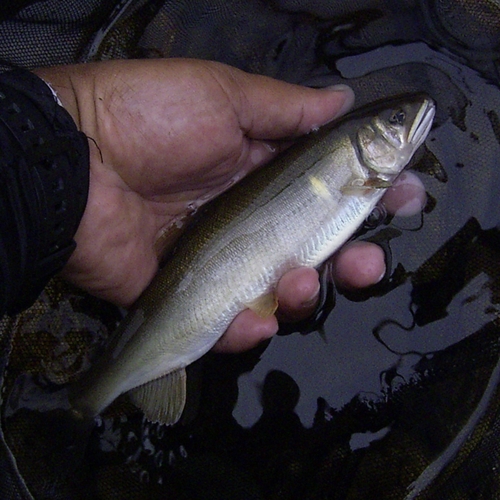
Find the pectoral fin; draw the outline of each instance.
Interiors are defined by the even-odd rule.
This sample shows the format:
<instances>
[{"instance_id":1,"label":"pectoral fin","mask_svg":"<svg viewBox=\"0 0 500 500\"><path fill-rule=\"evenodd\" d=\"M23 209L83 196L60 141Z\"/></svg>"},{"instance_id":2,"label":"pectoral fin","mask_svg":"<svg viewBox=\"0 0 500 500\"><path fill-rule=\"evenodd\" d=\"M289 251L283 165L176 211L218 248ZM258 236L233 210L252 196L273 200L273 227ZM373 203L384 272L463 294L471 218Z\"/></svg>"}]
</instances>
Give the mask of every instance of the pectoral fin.
<instances>
[{"instance_id":1,"label":"pectoral fin","mask_svg":"<svg viewBox=\"0 0 500 500\"><path fill-rule=\"evenodd\" d=\"M392 183L383 179L377 178L372 178L366 179L356 178L341 188L342 193L348 195L362 194L371 191L375 189L386 189L392 186Z\"/></svg>"},{"instance_id":2,"label":"pectoral fin","mask_svg":"<svg viewBox=\"0 0 500 500\"><path fill-rule=\"evenodd\" d=\"M250 309L256 313L259 316L263 318L269 317L275 313L278 307L278 301L275 294L272 292L261 296L245 305Z\"/></svg>"},{"instance_id":3,"label":"pectoral fin","mask_svg":"<svg viewBox=\"0 0 500 500\"><path fill-rule=\"evenodd\" d=\"M377 178L372 178L365 181L364 186L365 188L382 189L386 189L391 187L392 186L392 182L383 179Z\"/></svg>"},{"instance_id":4,"label":"pectoral fin","mask_svg":"<svg viewBox=\"0 0 500 500\"><path fill-rule=\"evenodd\" d=\"M167 425L173 425L180 419L186 402L186 374L185 369L181 369L133 389L128 393L133 403L143 411L147 419L154 423L158 422Z\"/></svg>"}]
</instances>

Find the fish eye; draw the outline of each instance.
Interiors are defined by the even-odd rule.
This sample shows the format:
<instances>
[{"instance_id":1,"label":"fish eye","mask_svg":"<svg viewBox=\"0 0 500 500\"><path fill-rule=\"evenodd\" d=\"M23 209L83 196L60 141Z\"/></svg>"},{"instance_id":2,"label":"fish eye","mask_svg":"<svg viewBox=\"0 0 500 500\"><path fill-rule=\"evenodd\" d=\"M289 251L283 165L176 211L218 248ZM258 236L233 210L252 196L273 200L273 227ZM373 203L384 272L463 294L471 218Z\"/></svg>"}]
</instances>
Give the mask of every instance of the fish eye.
<instances>
[{"instance_id":1,"label":"fish eye","mask_svg":"<svg viewBox=\"0 0 500 500\"><path fill-rule=\"evenodd\" d=\"M397 125L403 125L405 121L406 117L406 113L402 110L396 110L389 118L389 123Z\"/></svg>"}]
</instances>

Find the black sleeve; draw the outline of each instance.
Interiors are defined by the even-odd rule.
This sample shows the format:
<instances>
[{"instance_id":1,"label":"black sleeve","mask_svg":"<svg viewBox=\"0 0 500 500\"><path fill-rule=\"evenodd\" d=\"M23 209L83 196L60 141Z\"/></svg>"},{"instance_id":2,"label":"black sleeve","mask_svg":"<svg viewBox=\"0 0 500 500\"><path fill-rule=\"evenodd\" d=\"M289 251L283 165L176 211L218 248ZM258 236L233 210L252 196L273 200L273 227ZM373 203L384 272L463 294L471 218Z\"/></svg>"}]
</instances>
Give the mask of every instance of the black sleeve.
<instances>
[{"instance_id":1,"label":"black sleeve","mask_svg":"<svg viewBox=\"0 0 500 500\"><path fill-rule=\"evenodd\" d=\"M60 106L50 88L38 77L29 71L17 69L0 74L0 317L7 313L14 314L31 305L38 296L50 278L63 267L76 246L73 239L84 211L87 199L89 180L89 150L87 137L78 130L69 113Z\"/></svg>"}]
</instances>

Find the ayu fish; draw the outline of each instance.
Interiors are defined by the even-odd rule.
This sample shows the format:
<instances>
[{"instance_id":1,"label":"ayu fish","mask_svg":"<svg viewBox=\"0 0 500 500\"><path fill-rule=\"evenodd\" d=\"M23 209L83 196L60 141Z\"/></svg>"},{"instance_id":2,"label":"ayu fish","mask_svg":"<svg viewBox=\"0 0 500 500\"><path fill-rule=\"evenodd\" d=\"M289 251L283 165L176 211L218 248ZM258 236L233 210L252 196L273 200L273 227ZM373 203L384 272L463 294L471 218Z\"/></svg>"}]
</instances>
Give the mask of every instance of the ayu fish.
<instances>
[{"instance_id":1,"label":"ayu fish","mask_svg":"<svg viewBox=\"0 0 500 500\"><path fill-rule=\"evenodd\" d=\"M304 138L267 166L251 175L209 205L195 225L181 239L173 256L134 305L118 329L106 352L69 392L74 414L84 419L97 416L120 395L126 392L150 421L172 424L180 418L186 399L186 382L185 367L206 353L222 335L236 315L248 307L263 316L273 314L277 306L273 291L280 277L290 269L302 266L316 267L322 263L353 235L397 176L405 167L430 131L435 111L434 103L426 96L414 96L387 102L381 106L355 113Z\"/></svg>"}]
</instances>

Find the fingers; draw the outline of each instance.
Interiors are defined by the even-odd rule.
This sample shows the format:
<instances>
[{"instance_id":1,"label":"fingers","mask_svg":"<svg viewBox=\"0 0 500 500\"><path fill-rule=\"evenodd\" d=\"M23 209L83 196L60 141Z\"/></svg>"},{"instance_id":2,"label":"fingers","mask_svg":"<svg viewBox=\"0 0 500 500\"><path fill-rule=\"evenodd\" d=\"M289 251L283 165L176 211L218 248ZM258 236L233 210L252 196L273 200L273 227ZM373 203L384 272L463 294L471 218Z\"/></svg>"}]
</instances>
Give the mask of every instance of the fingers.
<instances>
[{"instance_id":1,"label":"fingers","mask_svg":"<svg viewBox=\"0 0 500 500\"><path fill-rule=\"evenodd\" d=\"M378 245L364 241L355 241L342 248L336 255L334 259L334 274L336 283L340 288L351 289L364 288L378 283L383 277L386 271L384 251Z\"/></svg>"},{"instance_id":2,"label":"fingers","mask_svg":"<svg viewBox=\"0 0 500 500\"><path fill-rule=\"evenodd\" d=\"M323 89L313 89L286 83L260 76L237 72L235 74L241 99L233 99L240 123L241 128L246 131L247 136L254 139L281 139L305 134L346 113L352 106L354 102L354 93L350 88L344 85L340 85Z\"/></svg>"},{"instance_id":3,"label":"fingers","mask_svg":"<svg viewBox=\"0 0 500 500\"><path fill-rule=\"evenodd\" d=\"M319 292L318 272L311 268L299 268L290 271L283 276L276 289L279 305L278 316L285 321L296 321L307 318L315 309ZM374 284L383 276L385 270L384 253L377 245L364 242L358 242L347 246L334 266L335 280L339 285L352 288ZM275 316L263 319L259 317L249 310L245 310L235 318L226 332L216 345L215 350L219 352L241 352L256 346L262 341L271 337L277 333L279 327Z\"/></svg>"},{"instance_id":4,"label":"fingers","mask_svg":"<svg viewBox=\"0 0 500 500\"><path fill-rule=\"evenodd\" d=\"M318 272L314 269L305 267L291 270L282 277L278 284L276 289L279 305L279 309L277 313L280 320L292 322L301 320L313 313L317 303L320 287L318 276Z\"/></svg>"},{"instance_id":5,"label":"fingers","mask_svg":"<svg viewBox=\"0 0 500 500\"><path fill-rule=\"evenodd\" d=\"M362 288L374 285L380 281L386 272L384 251L378 245L365 241L356 241L346 245L333 258L333 272L336 285L341 288L350 289ZM279 282L276 291L279 303L278 317L282 320L295 321L307 318L315 309L319 291L318 272L310 268L299 268L286 273ZM216 350L227 352L239 352L253 347L263 340L272 337L279 329L274 317L263 320L247 309L236 317L226 333L216 346ZM386 193L382 201L389 212L401 216L410 216L420 212L425 205L426 199L425 189L419 178L411 172L404 172Z\"/></svg>"},{"instance_id":6,"label":"fingers","mask_svg":"<svg viewBox=\"0 0 500 500\"><path fill-rule=\"evenodd\" d=\"M283 276L276 289L279 305L278 315L291 321L302 319L308 316L314 311L319 293L319 284L317 270L310 268L298 268L290 271ZM235 318L228 329L215 346L214 350L220 352L242 352L253 347L276 334L278 330L278 324L276 316L261 318L250 310L245 310Z\"/></svg>"},{"instance_id":7,"label":"fingers","mask_svg":"<svg viewBox=\"0 0 500 500\"><path fill-rule=\"evenodd\" d=\"M421 180L413 173L408 171L401 174L386 192L382 201L388 212L394 215L405 217L411 216L421 212L425 206L427 199L425 188Z\"/></svg>"},{"instance_id":8,"label":"fingers","mask_svg":"<svg viewBox=\"0 0 500 500\"><path fill-rule=\"evenodd\" d=\"M267 318L262 318L258 316L252 311L248 309L238 315L233 321L228 329L218 341L214 347L214 351L219 352L236 353L245 351L254 347L264 340L268 339L276 334L278 330L278 323L275 316L271 316Z\"/></svg>"}]
</instances>

